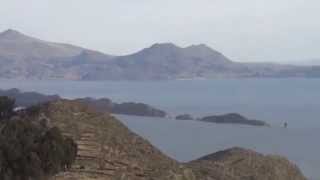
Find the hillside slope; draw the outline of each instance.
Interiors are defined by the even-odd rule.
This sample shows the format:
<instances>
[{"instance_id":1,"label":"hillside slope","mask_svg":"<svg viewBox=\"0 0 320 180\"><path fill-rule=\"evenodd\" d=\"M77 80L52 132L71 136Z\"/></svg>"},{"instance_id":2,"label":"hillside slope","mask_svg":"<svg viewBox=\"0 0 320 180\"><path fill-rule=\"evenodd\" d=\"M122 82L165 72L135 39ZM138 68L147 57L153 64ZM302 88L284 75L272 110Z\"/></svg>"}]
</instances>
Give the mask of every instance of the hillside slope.
<instances>
[{"instance_id":1,"label":"hillside slope","mask_svg":"<svg viewBox=\"0 0 320 180\"><path fill-rule=\"evenodd\" d=\"M240 180L248 180L246 179L255 180L307 180L302 174L298 167L289 162L288 160L282 157L277 156L265 155L250 150L239 148L233 148L226 150L222 151L205 156L197 160L190 162L188 165L197 170L196 173L202 175L201 173L205 173L212 177L218 177L219 180L221 176L224 177L223 172L228 172L230 176Z\"/></svg>"},{"instance_id":2,"label":"hillside slope","mask_svg":"<svg viewBox=\"0 0 320 180\"><path fill-rule=\"evenodd\" d=\"M41 106L39 110L41 118L46 117L49 121L51 125L59 127L65 135L74 139L78 145L78 153L76 161L71 170L60 174L53 178L56 180L89 180L93 179L104 180L122 179L146 180L209 180L246 180L250 177L250 180L305 180L299 169L284 158L275 158L261 155L249 150L239 150L241 151L228 150L224 153L217 153L189 163L180 163L164 154L144 139L132 132L116 119L108 114L101 114L90 108L75 101L60 100ZM265 179L258 179L263 176Z\"/></svg>"},{"instance_id":3,"label":"hillside slope","mask_svg":"<svg viewBox=\"0 0 320 180\"><path fill-rule=\"evenodd\" d=\"M17 31L10 29L1 33L0 34L0 54L2 58L4 58L21 61L26 60L36 60L43 61L55 58L62 57L69 57L74 56L80 53L84 49L82 48L71 45L58 43L54 43L45 41L25 35Z\"/></svg>"},{"instance_id":4,"label":"hillside slope","mask_svg":"<svg viewBox=\"0 0 320 180\"><path fill-rule=\"evenodd\" d=\"M110 56L94 51L88 50L83 48L68 44L50 42L31 37L17 31L10 29L1 33L0 34L0 78L29 79L81 79L82 74L80 73L82 69L76 68L77 65L84 64L81 60L89 54L91 59L94 61L99 57L101 60L101 56L108 59ZM79 62L75 61L75 58L80 61ZM72 65L72 69L71 66L66 67L66 65Z\"/></svg>"},{"instance_id":5,"label":"hillside slope","mask_svg":"<svg viewBox=\"0 0 320 180\"><path fill-rule=\"evenodd\" d=\"M83 177L95 179L97 176L103 179L110 179L124 175L129 178L134 178L143 179L149 177L159 177L168 175L172 171L178 171L179 167L176 161L166 156L145 140L133 133L113 117L107 114L100 114L77 102L71 101L63 101L63 100L49 104L41 109L44 115L50 119L52 125L59 127L65 134L75 139L78 145L78 157L75 165L71 172L60 176L63 180L69 176L79 178Z\"/></svg>"}]
</instances>

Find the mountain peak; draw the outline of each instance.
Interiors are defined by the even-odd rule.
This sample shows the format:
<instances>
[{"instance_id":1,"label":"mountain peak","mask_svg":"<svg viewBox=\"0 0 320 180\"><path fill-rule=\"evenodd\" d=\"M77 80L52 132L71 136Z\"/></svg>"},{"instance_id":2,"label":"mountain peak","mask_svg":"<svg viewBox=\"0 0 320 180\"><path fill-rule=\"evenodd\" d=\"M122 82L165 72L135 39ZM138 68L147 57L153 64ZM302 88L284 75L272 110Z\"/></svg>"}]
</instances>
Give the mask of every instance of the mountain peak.
<instances>
[{"instance_id":1,"label":"mountain peak","mask_svg":"<svg viewBox=\"0 0 320 180\"><path fill-rule=\"evenodd\" d=\"M153 44L150 48L179 48L179 47L172 43L157 43Z\"/></svg>"},{"instance_id":2,"label":"mountain peak","mask_svg":"<svg viewBox=\"0 0 320 180\"><path fill-rule=\"evenodd\" d=\"M52 43L24 34L12 29L7 30L0 33L0 55L9 59L22 61L26 60L30 61L39 60L45 60L58 58L65 57L71 57L77 55L81 52L82 48L75 47L67 44Z\"/></svg>"},{"instance_id":3,"label":"mountain peak","mask_svg":"<svg viewBox=\"0 0 320 180\"><path fill-rule=\"evenodd\" d=\"M197 45L192 45L185 48L184 49L188 52L192 54L196 54L204 56L204 57L209 56L225 56L218 51L212 48L205 44L199 44ZM227 59L226 57L223 58Z\"/></svg>"},{"instance_id":4,"label":"mountain peak","mask_svg":"<svg viewBox=\"0 0 320 180\"><path fill-rule=\"evenodd\" d=\"M205 44L195 44L197 45L192 45L185 48L185 49L194 50L211 51L218 52L216 51L207 45Z\"/></svg>"},{"instance_id":5,"label":"mountain peak","mask_svg":"<svg viewBox=\"0 0 320 180\"><path fill-rule=\"evenodd\" d=\"M4 32L0 33L0 36L1 40L13 42L28 42L39 41L39 39L28 36L16 30L11 29L7 29L9 30L3 31Z\"/></svg>"},{"instance_id":6,"label":"mountain peak","mask_svg":"<svg viewBox=\"0 0 320 180\"><path fill-rule=\"evenodd\" d=\"M23 34L18 31L11 29L7 29L9 30L4 31L1 33L0 34L1 37L4 37L2 36L6 37L10 37L19 36Z\"/></svg>"},{"instance_id":7,"label":"mountain peak","mask_svg":"<svg viewBox=\"0 0 320 180\"><path fill-rule=\"evenodd\" d=\"M182 48L179 47L172 43L156 43L151 46L140 51L138 52L144 54L146 53L149 54L157 54L159 55L175 53L179 52Z\"/></svg>"},{"instance_id":8,"label":"mountain peak","mask_svg":"<svg viewBox=\"0 0 320 180\"><path fill-rule=\"evenodd\" d=\"M189 48L211 48L205 44L193 44L193 45L186 47Z\"/></svg>"},{"instance_id":9,"label":"mountain peak","mask_svg":"<svg viewBox=\"0 0 320 180\"><path fill-rule=\"evenodd\" d=\"M155 43L149 48L147 49L152 49L152 50L156 49L165 50L180 50L192 52L196 53L198 52L207 53L211 53L220 54L219 52L213 49L207 45L205 44L196 44L188 46L184 48L181 47L176 45L173 43Z\"/></svg>"}]
</instances>

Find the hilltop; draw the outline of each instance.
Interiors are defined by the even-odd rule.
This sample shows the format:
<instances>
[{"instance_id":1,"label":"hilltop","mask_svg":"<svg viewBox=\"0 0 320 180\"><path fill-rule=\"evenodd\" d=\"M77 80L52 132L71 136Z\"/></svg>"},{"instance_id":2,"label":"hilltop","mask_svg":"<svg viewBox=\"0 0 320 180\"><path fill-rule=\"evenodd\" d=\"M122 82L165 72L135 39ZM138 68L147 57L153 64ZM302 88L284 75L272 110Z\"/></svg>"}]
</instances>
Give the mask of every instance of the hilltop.
<instances>
[{"instance_id":1,"label":"hilltop","mask_svg":"<svg viewBox=\"0 0 320 180\"><path fill-rule=\"evenodd\" d=\"M233 148L221 151L205 156L197 160L188 163L188 166L196 169L195 174L200 172L208 174L211 177L216 177L219 179L225 175L221 174L224 172L229 172L229 179L234 179L245 180L249 179L256 180L301 180L306 179L301 173L297 166L296 166L291 163L286 159L282 157L273 155L265 155L246 149L235 147L237 148Z\"/></svg>"}]
</instances>

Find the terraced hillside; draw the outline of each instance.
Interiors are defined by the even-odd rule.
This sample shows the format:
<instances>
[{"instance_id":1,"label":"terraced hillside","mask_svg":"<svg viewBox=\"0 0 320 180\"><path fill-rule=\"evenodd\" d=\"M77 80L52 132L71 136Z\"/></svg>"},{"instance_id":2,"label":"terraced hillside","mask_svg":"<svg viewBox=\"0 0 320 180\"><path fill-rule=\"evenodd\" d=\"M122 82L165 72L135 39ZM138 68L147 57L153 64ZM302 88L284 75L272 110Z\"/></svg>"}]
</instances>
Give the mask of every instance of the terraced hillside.
<instances>
[{"instance_id":1,"label":"terraced hillside","mask_svg":"<svg viewBox=\"0 0 320 180\"><path fill-rule=\"evenodd\" d=\"M163 154L149 143L130 131L118 121L108 114L99 114L78 103L69 101L57 101L57 102L49 104L42 110L46 116L51 120L52 125L57 126L62 129L65 135L70 136L75 139L78 145L78 156L76 162L70 172L65 173L55 178L58 179L67 179L70 177L80 179L112 179L119 177L133 179L148 179L151 177L161 177L181 172L178 164L175 160L171 159Z\"/></svg>"},{"instance_id":2,"label":"terraced hillside","mask_svg":"<svg viewBox=\"0 0 320 180\"><path fill-rule=\"evenodd\" d=\"M175 160L170 158L161 152L147 141L132 132L117 120L108 114L99 113L92 109L78 102L73 101L59 100L40 107L40 112L39 116L47 118L51 125L59 127L65 135L73 138L78 143L78 152L76 161L70 170L53 177L54 180L150 180L236 180L262 180L261 177L265 180L305 180L299 169L284 158L272 158L268 156L264 156L249 150L239 150L241 151L227 150L206 156L198 160L187 163L180 163Z\"/></svg>"}]
</instances>

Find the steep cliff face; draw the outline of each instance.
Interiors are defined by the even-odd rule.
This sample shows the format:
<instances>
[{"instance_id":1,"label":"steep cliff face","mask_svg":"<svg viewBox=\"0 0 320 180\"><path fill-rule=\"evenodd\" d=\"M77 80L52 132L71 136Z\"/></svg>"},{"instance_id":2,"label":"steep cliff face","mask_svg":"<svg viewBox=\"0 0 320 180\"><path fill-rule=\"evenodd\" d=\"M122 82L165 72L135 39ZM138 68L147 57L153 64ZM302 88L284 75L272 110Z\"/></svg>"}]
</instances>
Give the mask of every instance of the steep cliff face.
<instances>
[{"instance_id":1,"label":"steep cliff face","mask_svg":"<svg viewBox=\"0 0 320 180\"><path fill-rule=\"evenodd\" d=\"M75 163L70 171L62 173L55 177L55 180L84 180L99 179L103 180L120 179L125 180L129 179L146 180L158 179L163 180L265 180L305 180L299 169L284 158L272 156L266 156L252 151L237 148L216 153L188 163L180 163L164 154L148 142L132 132L116 119L108 114L101 114L78 102L72 101L59 100L45 105L40 108L40 114L50 119L51 124L60 128L64 134L73 138L78 143L78 155Z\"/></svg>"}]
</instances>

